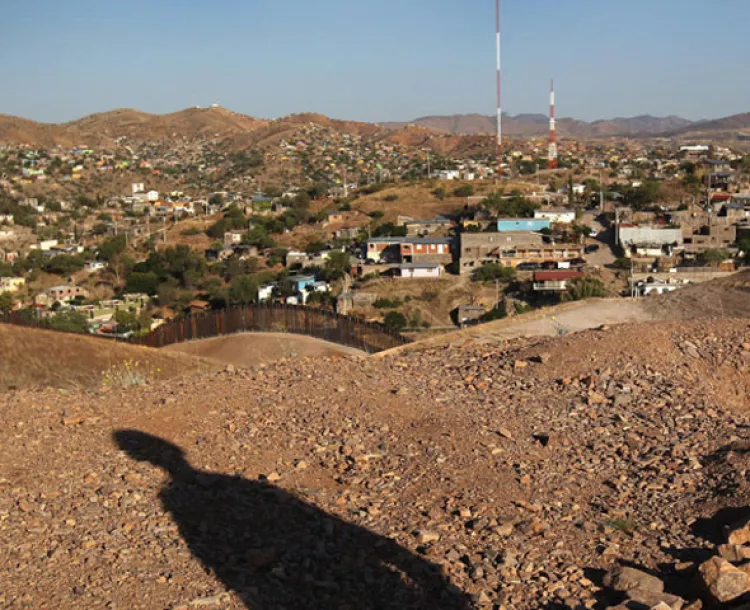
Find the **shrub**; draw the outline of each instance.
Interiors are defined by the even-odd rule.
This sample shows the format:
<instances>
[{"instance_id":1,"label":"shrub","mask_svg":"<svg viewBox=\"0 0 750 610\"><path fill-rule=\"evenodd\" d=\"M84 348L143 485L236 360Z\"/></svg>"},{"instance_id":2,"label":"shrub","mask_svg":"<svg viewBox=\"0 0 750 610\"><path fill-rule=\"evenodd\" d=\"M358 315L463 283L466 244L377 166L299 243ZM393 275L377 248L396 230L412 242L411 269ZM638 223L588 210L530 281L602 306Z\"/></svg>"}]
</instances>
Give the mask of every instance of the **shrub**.
<instances>
[{"instance_id":1,"label":"shrub","mask_svg":"<svg viewBox=\"0 0 750 610\"><path fill-rule=\"evenodd\" d=\"M563 300L568 301L574 301L583 300L589 298L606 297L606 290L602 281L596 278L585 277L575 279L569 282L567 290L563 296Z\"/></svg>"},{"instance_id":2,"label":"shrub","mask_svg":"<svg viewBox=\"0 0 750 610\"><path fill-rule=\"evenodd\" d=\"M391 330L400 331L407 326L407 322L406 317L401 313L397 311L391 311L386 314L384 319L384 323L385 327Z\"/></svg>"},{"instance_id":3,"label":"shrub","mask_svg":"<svg viewBox=\"0 0 750 610\"><path fill-rule=\"evenodd\" d=\"M395 308L400 307L403 303L401 299L397 298L392 299L381 297L374 301L373 306L378 309Z\"/></svg>"},{"instance_id":4,"label":"shrub","mask_svg":"<svg viewBox=\"0 0 750 610\"><path fill-rule=\"evenodd\" d=\"M463 185L456 188L453 192L454 196L459 197L469 197L473 195L475 191L473 185Z\"/></svg>"},{"instance_id":5,"label":"shrub","mask_svg":"<svg viewBox=\"0 0 750 610\"><path fill-rule=\"evenodd\" d=\"M198 235L202 233L201 229L197 227L189 227L187 228L182 230L180 233L181 236L186 236L186 237Z\"/></svg>"},{"instance_id":6,"label":"shrub","mask_svg":"<svg viewBox=\"0 0 750 610\"><path fill-rule=\"evenodd\" d=\"M389 202L393 202L398 200L399 196L395 194L388 194L388 195L384 197L384 201Z\"/></svg>"},{"instance_id":7,"label":"shrub","mask_svg":"<svg viewBox=\"0 0 750 610\"><path fill-rule=\"evenodd\" d=\"M516 276L516 271L512 268L502 266L497 263L490 263L475 270L472 274L472 280L476 282L482 282L499 280L506 282L512 281Z\"/></svg>"},{"instance_id":8,"label":"shrub","mask_svg":"<svg viewBox=\"0 0 750 610\"><path fill-rule=\"evenodd\" d=\"M432 193L437 199L441 201L443 200L447 197L447 193L446 189L442 186L440 186L433 190Z\"/></svg>"}]
</instances>

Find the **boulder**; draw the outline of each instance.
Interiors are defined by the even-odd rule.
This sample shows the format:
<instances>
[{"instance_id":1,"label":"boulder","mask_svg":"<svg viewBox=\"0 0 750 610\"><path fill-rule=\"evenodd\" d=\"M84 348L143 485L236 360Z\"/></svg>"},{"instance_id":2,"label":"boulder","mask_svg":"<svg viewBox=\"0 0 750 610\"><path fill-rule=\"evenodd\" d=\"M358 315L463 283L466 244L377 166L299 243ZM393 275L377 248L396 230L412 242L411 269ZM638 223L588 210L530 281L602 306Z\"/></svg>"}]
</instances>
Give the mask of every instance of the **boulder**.
<instances>
[{"instance_id":1,"label":"boulder","mask_svg":"<svg viewBox=\"0 0 750 610\"><path fill-rule=\"evenodd\" d=\"M626 592L637 590L648 592L661 593L664 591L664 584L660 579L645 572L630 567L618 566L606 575L604 581L605 586L609 587L617 591Z\"/></svg>"},{"instance_id":2,"label":"boulder","mask_svg":"<svg viewBox=\"0 0 750 610\"><path fill-rule=\"evenodd\" d=\"M728 602L739 597L750 590L750 575L744 571L734 566L723 558L716 556L701 564L699 569L704 585L713 598L720 603Z\"/></svg>"}]
</instances>

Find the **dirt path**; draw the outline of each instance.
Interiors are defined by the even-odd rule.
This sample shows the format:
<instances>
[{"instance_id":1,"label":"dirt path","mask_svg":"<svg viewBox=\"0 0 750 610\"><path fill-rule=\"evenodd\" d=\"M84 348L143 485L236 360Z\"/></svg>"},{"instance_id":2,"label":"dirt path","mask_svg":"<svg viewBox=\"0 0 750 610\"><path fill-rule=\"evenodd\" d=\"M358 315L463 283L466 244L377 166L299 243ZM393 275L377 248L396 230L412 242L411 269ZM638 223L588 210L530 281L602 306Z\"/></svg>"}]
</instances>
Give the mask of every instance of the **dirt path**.
<instances>
[{"instance_id":1,"label":"dirt path","mask_svg":"<svg viewBox=\"0 0 750 610\"><path fill-rule=\"evenodd\" d=\"M647 321L655 318L644 306L644 300L635 301L627 299L599 299L580 302L570 303L473 327L439 336L376 354L376 357L433 346L450 344L467 339L491 341L498 339L509 339L521 337L562 335L605 325Z\"/></svg>"},{"instance_id":2,"label":"dirt path","mask_svg":"<svg viewBox=\"0 0 750 610\"><path fill-rule=\"evenodd\" d=\"M363 356L364 352L307 336L279 333L247 333L215 338L175 345L164 349L169 351L207 358L225 363L243 367L272 362L285 358L326 357L335 356Z\"/></svg>"}]
</instances>

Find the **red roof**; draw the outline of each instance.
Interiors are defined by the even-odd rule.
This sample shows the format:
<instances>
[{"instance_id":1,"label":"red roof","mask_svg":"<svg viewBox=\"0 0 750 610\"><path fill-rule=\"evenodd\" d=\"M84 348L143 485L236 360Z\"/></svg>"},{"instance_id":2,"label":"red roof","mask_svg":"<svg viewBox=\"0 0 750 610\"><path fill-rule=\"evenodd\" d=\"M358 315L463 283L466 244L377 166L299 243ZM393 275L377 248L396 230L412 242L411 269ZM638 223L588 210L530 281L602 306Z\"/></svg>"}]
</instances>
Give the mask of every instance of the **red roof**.
<instances>
[{"instance_id":1,"label":"red roof","mask_svg":"<svg viewBox=\"0 0 750 610\"><path fill-rule=\"evenodd\" d=\"M583 277L584 273L579 271L563 270L554 270L550 271L536 271L534 274L534 281L553 281L568 280Z\"/></svg>"}]
</instances>

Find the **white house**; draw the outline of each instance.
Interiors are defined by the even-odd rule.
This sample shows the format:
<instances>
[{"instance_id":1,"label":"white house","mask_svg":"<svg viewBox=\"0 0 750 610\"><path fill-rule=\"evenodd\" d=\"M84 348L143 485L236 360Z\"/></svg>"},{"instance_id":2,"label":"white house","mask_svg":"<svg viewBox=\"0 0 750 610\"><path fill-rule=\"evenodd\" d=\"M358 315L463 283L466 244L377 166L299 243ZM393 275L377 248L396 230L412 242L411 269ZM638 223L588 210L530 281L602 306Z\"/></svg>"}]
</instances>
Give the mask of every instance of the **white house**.
<instances>
[{"instance_id":1,"label":"white house","mask_svg":"<svg viewBox=\"0 0 750 610\"><path fill-rule=\"evenodd\" d=\"M437 175L440 180L456 180L460 179L460 170L440 170Z\"/></svg>"},{"instance_id":2,"label":"white house","mask_svg":"<svg viewBox=\"0 0 750 610\"><path fill-rule=\"evenodd\" d=\"M132 194L137 194L145 192L145 187L144 183L132 183Z\"/></svg>"},{"instance_id":3,"label":"white house","mask_svg":"<svg viewBox=\"0 0 750 610\"><path fill-rule=\"evenodd\" d=\"M443 274L444 269L442 265L429 263L405 263L396 267L396 277L407 278L440 278Z\"/></svg>"},{"instance_id":4,"label":"white house","mask_svg":"<svg viewBox=\"0 0 750 610\"><path fill-rule=\"evenodd\" d=\"M33 249L37 249L41 251L49 251L54 247L58 246L58 239L52 239L40 241L38 245L30 247Z\"/></svg>"},{"instance_id":5,"label":"white house","mask_svg":"<svg viewBox=\"0 0 750 610\"><path fill-rule=\"evenodd\" d=\"M5 292L9 292L14 293L20 291L25 285L25 279L16 277L2 277L0 280L0 293Z\"/></svg>"},{"instance_id":6,"label":"white house","mask_svg":"<svg viewBox=\"0 0 750 610\"><path fill-rule=\"evenodd\" d=\"M84 264L84 271L87 271L89 273L93 273L100 270L106 268L106 264L101 261L89 261Z\"/></svg>"},{"instance_id":7,"label":"white house","mask_svg":"<svg viewBox=\"0 0 750 610\"><path fill-rule=\"evenodd\" d=\"M272 283L268 283L270 284L265 284L259 287L258 292L258 301L261 302L267 301L271 299L273 295L273 291L276 285L277 284Z\"/></svg>"},{"instance_id":8,"label":"white house","mask_svg":"<svg viewBox=\"0 0 750 610\"><path fill-rule=\"evenodd\" d=\"M537 220L547 220L554 224L572 224L575 220L576 214L574 210L563 208L548 208L544 209L537 209L534 213L534 218Z\"/></svg>"},{"instance_id":9,"label":"white house","mask_svg":"<svg viewBox=\"0 0 750 610\"><path fill-rule=\"evenodd\" d=\"M147 200L150 202L155 202L159 200L159 192L155 190L149 190L146 195L147 195Z\"/></svg>"}]
</instances>

